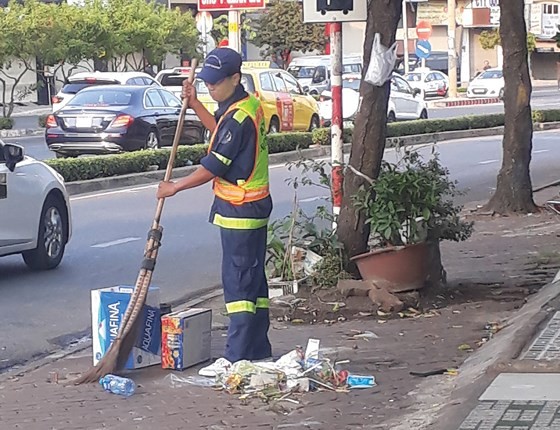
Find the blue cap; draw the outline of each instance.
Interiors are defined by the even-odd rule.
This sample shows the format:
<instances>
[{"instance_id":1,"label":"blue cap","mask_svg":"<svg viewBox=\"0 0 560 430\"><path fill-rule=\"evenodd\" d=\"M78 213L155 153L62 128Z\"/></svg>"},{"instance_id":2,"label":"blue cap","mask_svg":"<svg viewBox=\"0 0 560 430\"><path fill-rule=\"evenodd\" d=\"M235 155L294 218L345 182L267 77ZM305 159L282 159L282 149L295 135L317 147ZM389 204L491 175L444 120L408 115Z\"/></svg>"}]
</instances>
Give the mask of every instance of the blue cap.
<instances>
[{"instance_id":1,"label":"blue cap","mask_svg":"<svg viewBox=\"0 0 560 430\"><path fill-rule=\"evenodd\" d=\"M201 71L198 75L198 78L209 84L215 84L228 77L241 72L242 57L233 49L223 47L225 48L217 48L211 51L207 56Z\"/></svg>"}]
</instances>

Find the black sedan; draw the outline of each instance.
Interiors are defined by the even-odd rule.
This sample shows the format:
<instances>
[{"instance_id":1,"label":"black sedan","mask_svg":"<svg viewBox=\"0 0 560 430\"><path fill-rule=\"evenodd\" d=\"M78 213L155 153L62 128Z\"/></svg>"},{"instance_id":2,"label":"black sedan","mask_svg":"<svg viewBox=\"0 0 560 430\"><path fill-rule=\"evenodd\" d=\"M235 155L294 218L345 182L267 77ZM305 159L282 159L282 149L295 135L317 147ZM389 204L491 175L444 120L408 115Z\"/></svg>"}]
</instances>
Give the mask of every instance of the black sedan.
<instances>
[{"instance_id":1,"label":"black sedan","mask_svg":"<svg viewBox=\"0 0 560 430\"><path fill-rule=\"evenodd\" d=\"M85 154L106 154L145 149L152 149L172 145L181 107L181 101L169 91L151 86L136 86L109 85L84 88L63 108L47 118L45 136L48 147L59 157L73 157ZM204 142L204 128L196 115L191 111L187 111L181 139L181 144L191 144Z\"/></svg>"}]
</instances>

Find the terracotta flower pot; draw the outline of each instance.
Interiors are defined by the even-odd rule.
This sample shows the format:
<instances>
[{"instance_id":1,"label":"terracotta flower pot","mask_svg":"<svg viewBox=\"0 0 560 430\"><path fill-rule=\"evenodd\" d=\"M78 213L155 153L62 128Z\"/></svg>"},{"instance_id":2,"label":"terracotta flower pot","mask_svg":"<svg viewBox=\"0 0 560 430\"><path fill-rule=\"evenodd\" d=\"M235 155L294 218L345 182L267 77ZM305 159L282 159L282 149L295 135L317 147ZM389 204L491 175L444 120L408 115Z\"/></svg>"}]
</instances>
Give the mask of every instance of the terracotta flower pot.
<instances>
[{"instance_id":1,"label":"terracotta flower pot","mask_svg":"<svg viewBox=\"0 0 560 430\"><path fill-rule=\"evenodd\" d=\"M355 262L361 275L364 280L373 281L379 283L390 292L400 292L420 289L424 287L429 271L429 245L425 242L417 244L398 247L392 247L374 250L367 253L354 256L351 260Z\"/></svg>"}]
</instances>

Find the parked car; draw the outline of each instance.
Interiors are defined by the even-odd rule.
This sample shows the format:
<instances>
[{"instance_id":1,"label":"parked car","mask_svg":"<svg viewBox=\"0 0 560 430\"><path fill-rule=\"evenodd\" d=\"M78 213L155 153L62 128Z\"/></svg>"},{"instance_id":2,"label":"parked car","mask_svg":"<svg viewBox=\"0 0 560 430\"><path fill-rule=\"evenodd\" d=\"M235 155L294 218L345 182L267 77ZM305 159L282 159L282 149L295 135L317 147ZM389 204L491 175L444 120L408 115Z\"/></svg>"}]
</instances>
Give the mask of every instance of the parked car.
<instances>
[{"instance_id":1,"label":"parked car","mask_svg":"<svg viewBox=\"0 0 560 430\"><path fill-rule=\"evenodd\" d=\"M320 127L319 107L316 100L311 96L306 94L296 79L289 73L281 69L257 68L243 68L241 82L247 91L254 94L261 102L264 111L267 130L271 133L287 131L308 131ZM213 101L204 83L197 79L195 85L199 99L211 113L217 109L217 103Z\"/></svg>"},{"instance_id":2,"label":"parked car","mask_svg":"<svg viewBox=\"0 0 560 430\"><path fill-rule=\"evenodd\" d=\"M297 57L293 59L287 69L298 81L303 88L312 95L319 95L325 90L330 90L331 86L331 59L329 55L321 55L317 56L307 56ZM362 55L345 55L343 58L343 74L360 74L363 67Z\"/></svg>"},{"instance_id":3,"label":"parked car","mask_svg":"<svg viewBox=\"0 0 560 430\"><path fill-rule=\"evenodd\" d=\"M425 101L420 96L420 89L414 89L399 75L394 73L391 79L391 90L387 114L388 123L398 120L428 119L428 110ZM361 80L361 75L343 75L342 103L343 117L344 121L353 121L357 113L360 103L359 89ZM331 124L332 112L332 95L331 91L325 91L321 94L320 105L321 118L324 126L328 126Z\"/></svg>"},{"instance_id":4,"label":"parked car","mask_svg":"<svg viewBox=\"0 0 560 430\"><path fill-rule=\"evenodd\" d=\"M141 86L150 85L159 86L159 83L146 73L132 71L134 72L79 72L69 77L64 85L58 93L52 97L52 109L53 113L59 110L63 107L81 90L90 86L105 85L136 85Z\"/></svg>"},{"instance_id":5,"label":"parked car","mask_svg":"<svg viewBox=\"0 0 560 430\"><path fill-rule=\"evenodd\" d=\"M489 69L478 75L469 83L467 90L467 97L471 98L490 97L497 97L503 100L505 83L504 81L502 69L496 68Z\"/></svg>"},{"instance_id":6,"label":"parked car","mask_svg":"<svg viewBox=\"0 0 560 430\"><path fill-rule=\"evenodd\" d=\"M44 163L24 155L24 148L18 145L5 143L0 140L0 256L22 254L24 261L31 269L38 270L53 269L60 264L72 231L69 199L62 176Z\"/></svg>"},{"instance_id":7,"label":"parked car","mask_svg":"<svg viewBox=\"0 0 560 430\"><path fill-rule=\"evenodd\" d=\"M440 96L444 97L447 96L449 85L449 80L446 75L439 71L435 71L428 69L418 68L406 75L405 78L412 88L416 88L420 90L422 95L424 98L432 96Z\"/></svg>"},{"instance_id":8,"label":"parked car","mask_svg":"<svg viewBox=\"0 0 560 430\"><path fill-rule=\"evenodd\" d=\"M59 157L69 156L73 157L85 154L106 154L143 149L155 149L172 144L181 108L181 101L170 92L160 87L136 86L113 86L94 87L83 89L62 109L47 117L45 135L47 146ZM190 144L202 142L204 129L199 119L193 114L186 113L181 143Z\"/></svg>"},{"instance_id":9,"label":"parked car","mask_svg":"<svg viewBox=\"0 0 560 430\"><path fill-rule=\"evenodd\" d=\"M181 98L183 81L188 78L191 68L189 67L177 67L172 69L166 69L162 70L155 75L155 80L163 87L174 94L176 97Z\"/></svg>"}]
</instances>

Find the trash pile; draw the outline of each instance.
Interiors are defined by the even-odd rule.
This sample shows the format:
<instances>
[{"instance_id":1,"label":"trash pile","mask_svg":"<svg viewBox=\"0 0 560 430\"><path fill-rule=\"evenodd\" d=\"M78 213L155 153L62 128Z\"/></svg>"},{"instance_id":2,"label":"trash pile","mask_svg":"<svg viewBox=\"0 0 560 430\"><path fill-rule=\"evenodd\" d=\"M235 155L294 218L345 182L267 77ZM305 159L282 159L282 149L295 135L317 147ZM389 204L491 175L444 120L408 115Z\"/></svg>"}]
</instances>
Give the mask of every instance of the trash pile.
<instances>
[{"instance_id":1,"label":"trash pile","mask_svg":"<svg viewBox=\"0 0 560 430\"><path fill-rule=\"evenodd\" d=\"M342 367L349 360L333 362L329 359L321 356L319 349L319 339L309 339L305 352L299 347L282 356L277 361L263 362L252 362L244 360L234 363L222 373L217 374L216 378L194 377L181 378L173 374L172 385L176 386L184 383L202 386L213 386L218 389L222 389L231 394L239 394L241 400L256 397L267 401L284 399L291 394L322 390L328 390L338 392L347 392L351 389L358 388L370 388L376 385L374 376L366 376L352 375Z\"/></svg>"}]
</instances>

